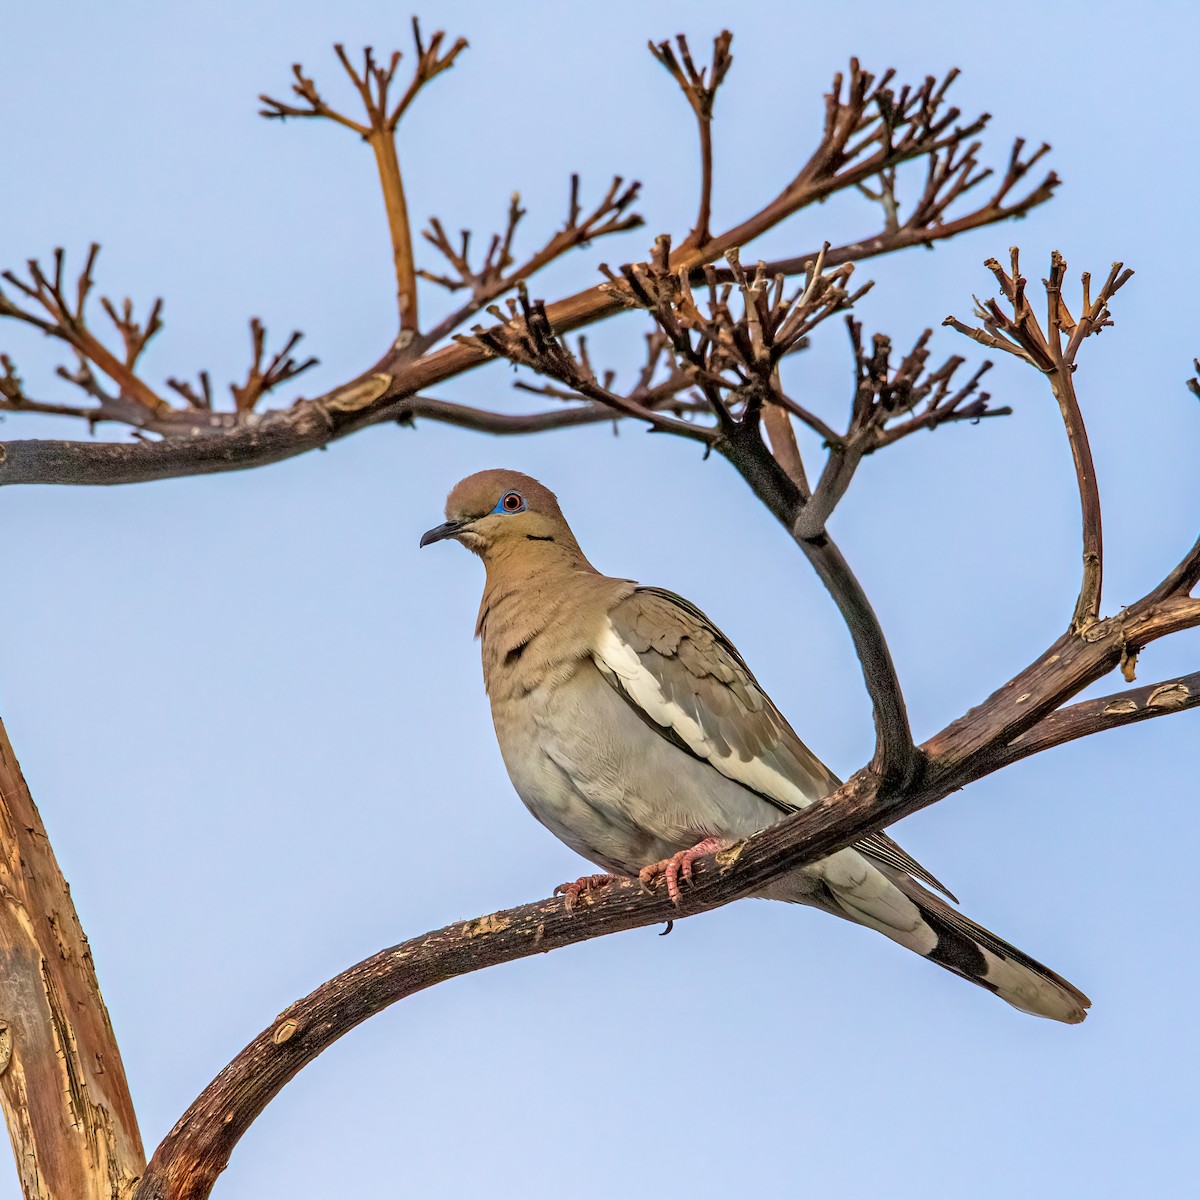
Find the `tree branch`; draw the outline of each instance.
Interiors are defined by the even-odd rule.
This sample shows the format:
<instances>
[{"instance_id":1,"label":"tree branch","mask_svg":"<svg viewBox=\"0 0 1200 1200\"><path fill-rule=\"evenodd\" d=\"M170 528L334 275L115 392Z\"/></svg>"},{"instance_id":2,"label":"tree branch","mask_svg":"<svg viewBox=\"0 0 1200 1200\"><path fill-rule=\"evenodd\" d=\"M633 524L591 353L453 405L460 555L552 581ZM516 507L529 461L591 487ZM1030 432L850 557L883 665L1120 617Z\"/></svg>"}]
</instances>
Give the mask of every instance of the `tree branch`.
<instances>
[{"instance_id":1,"label":"tree branch","mask_svg":"<svg viewBox=\"0 0 1200 1200\"><path fill-rule=\"evenodd\" d=\"M97 981L88 944L40 818L3 727L0 722L0 965L0 1101L13 1145L25 1200L127 1200L143 1171L145 1158L120 1054Z\"/></svg>"},{"instance_id":2,"label":"tree branch","mask_svg":"<svg viewBox=\"0 0 1200 1200\"><path fill-rule=\"evenodd\" d=\"M694 915L759 892L780 874L825 857L894 821L930 805L1009 762L1099 729L1197 705L1196 675L1069 708L1046 724L1055 706L1119 664L1126 638L1121 617L1091 626L1088 638L1065 634L1022 673L920 748L927 769L905 789L888 788L875 770L865 767L829 796L727 850L699 860L681 911L661 889L649 895L633 880L593 892L572 912L561 899L553 898L449 925L381 952L349 969L286 1009L212 1081L156 1151L135 1200L204 1200L242 1135L270 1100L309 1062L359 1023L400 999L454 977L613 933ZM1144 598L1129 609L1145 631L1166 629L1155 604ZM1140 715L1126 710L1131 701Z\"/></svg>"},{"instance_id":3,"label":"tree branch","mask_svg":"<svg viewBox=\"0 0 1200 1200\"><path fill-rule=\"evenodd\" d=\"M404 309L411 326L373 367L322 396L263 414L214 412L203 371L200 390L171 381L186 403L176 410L100 346L97 361L104 372L115 363L134 405L105 401L86 367L93 343L84 345L85 363L73 377L100 403L95 410L54 403L51 397L26 403L23 410L124 422L164 438L137 444L53 441L9 442L0 466L0 483L102 483L133 482L265 465L319 447L350 432L393 420L398 406L407 398L483 364L488 356L480 346L431 346L432 338L414 340L415 310ZM833 191L856 187L914 158L927 158L932 186L905 221L888 222L882 234L828 250L824 262L830 268L918 244L927 245L961 231L1018 215L1049 198L1058 182L1053 173L1023 198L1009 199L1018 182L1046 150L1025 157L1018 141L1000 188L981 209L950 220L944 210L987 173L962 167L979 146L971 140L987 121L984 116L959 128L957 110L946 106L945 95L956 73L916 88L893 88L891 72L877 80L854 64L847 79L838 76L826 101L826 127L818 150L781 193L758 212L700 245L681 244L671 265L686 268L691 285L734 281L736 272L710 265ZM404 98L388 110L383 96L400 60L395 55L382 67L368 51L360 71L340 52L372 120L394 128L421 84L450 65L466 43L459 40L443 55L440 33L425 47L417 30L419 67ZM559 335L617 314L624 306L624 298L605 283L546 306L547 319ZM293 90L302 103L288 104L265 98L265 116L327 118L370 140L374 128L332 109L297 65ZM765 277L801 272L820 255L815 253L766 265ZM398 231L392 246L400 264L408 260L397 201L388 208ZM0 312L45 330L54 323L0 303ZM526 270L506 275L509 286L541 265L534 257ZM398 292L408 295L407 270L398 268ZM22 404L0 395L0 407L20 412ZM445 321L432 332L445 337Z\"/></svg>"},{"instance_id":4,"label":"tree branch","mask_svg":"<svg viewBox=\"0 0 1200 1200\"><path fill-rule=\"evenodd\" d=\"M694 227L680 247L703 247L711 237L710 226L713 176L712 137L713 109L717 92L734 59L729 51L733 35L725 29L714 38L712 63L707 72L696 68L685 35L677 35L678 57L668 40L648 43L652 55L672 76L682 89L697 119L701 162L700 196L698 213Z\"/></svg>"},{"instance_id":5,"label":"tree branch","mask_svg":"<svg viewBox=\"0 0 1200 1200\"><path fill-rule=\"evenodd\" d=\"M1200 705L1200 671L1076 704L1051 713L1029 731L1017 737L992 759L992 770L999 770L1025 758L1071 741L1169 713L1183 711Z\"/></svg>"},{"instance_id":6,"label":"tree branch","mask_svg":"<svg viewBox=\"0 0 1200 1200\"><path fill-rule=\"evenodd\" d=\"M1066 429L1075 467L1081 504L1083 559L1082 584L1071 622L1071 629L1084 630L1099 618L1103 563L1101 508L1093 460L1072 377L1076 356L1084 339L1113 324L1107 303L1134 273L1115 263L1094 302L1090 295L1090 274L1082 275L1083 297L1080 320L1074 321L1062 297L1062 282L1067 266L1060 252L1053 251L1049 278L1042 281L1047 297L1047 317L1044 330L1037 320L1025 294L1026 280L1020 274L1018 249L1011 250L1011 272L1005 272L997 260L989 259L985 264L994 274L1011 309L1011 315L1004 312L996 299L976 304L975 316L983 322L983 328L972 328L950 316L943 322L976 341L1019 357L1047 375Z\"/></svg>"},{"instance_id":7,"label":"tree branch","mask_svg":"<svg viewBox=\"0 0 1200 1200\"><path fill-rule=\"evenodd\" d=\"M480 268L474 270L469 263L470 232L462 229L460 247L454 247L438 218L431 219L431 228L422 235L447 259L453 274L438 275L424 270L417 272L421 277L453 291L463 287L471 289L471 298L425 334L420 343L422 348L436 344L493 301L569 251L606 235L630 230L643 224L642 217L628 211L639 193L640 184L635 181L627 185L620 176L615 177L607 193L589 215L583 217L579 199L579 175L572 175L568 213L565 223L542 247L521 265L513 270L512 242L518 225L525 212L520 206L520 195L514 195L510 203L505 233L494 235Z\"/></svg>"},{"instance_id":8,"label":"tree branch","mask_svg":"<svg viewBox=\"0 0 1200 1200\"><path fill-rule=\"evenodd\" d=\"M413 76L403 96L394 104L389 95L402 55L394 51L385 67L376 61L372 46L364 48L362 70L356 69L340 43L333 48L358 93L367 117L366 125L338 112L325 102L312 79L305 76L299 63L293 65L293 91L304 103L299 106L281 102L263 94L259 97L265 106L260 115L269 118L321 118L351 129L369 144L375 156L391 238L401 334L415 335L419 331L416 271L409 216L396 145L396 133L400 120L419 91L432 79L451 67L468 42L459 37L444 54L440 51L446 34L436 30L427 47L423 42L418 21L414 16L412 26L417 58Z\"/></svg>"}]
</instances>

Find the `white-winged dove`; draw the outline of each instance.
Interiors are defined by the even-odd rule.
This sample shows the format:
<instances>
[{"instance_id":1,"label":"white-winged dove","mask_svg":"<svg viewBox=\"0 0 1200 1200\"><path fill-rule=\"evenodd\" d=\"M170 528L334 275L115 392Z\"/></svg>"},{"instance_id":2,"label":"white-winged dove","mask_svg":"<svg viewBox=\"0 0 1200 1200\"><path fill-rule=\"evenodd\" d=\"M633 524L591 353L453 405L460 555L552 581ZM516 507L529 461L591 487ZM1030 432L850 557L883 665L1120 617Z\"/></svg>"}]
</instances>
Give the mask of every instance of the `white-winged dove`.
<instances>
[{"instance_id":1,"label":"white-winged dove","mask_svg":"<svg viewBox=\"0 0 1200 1200\"><path fill-rule=\"evenodd\" d=\"M756 681L734 646L696 607L670 592L599 574L585 558L551 491L519 472L489 469L460 481L446 501L446 522L423 535L421 545L452 538L482 557L486 580L476 628L499 747L514 787L533 815L571 848L609 873L566 886L569 902L612 877L664 878L675 900L696 856L750 835L834 790L839 781L805 746ZM922 884L949 892L890 838L879 833L773 882L765 894L772 899L808 904L867 926L1030 1013L1070 1023L1082 1022L1091 1001L1069 982L965 917Z\"/></svg>"}]
</instances>

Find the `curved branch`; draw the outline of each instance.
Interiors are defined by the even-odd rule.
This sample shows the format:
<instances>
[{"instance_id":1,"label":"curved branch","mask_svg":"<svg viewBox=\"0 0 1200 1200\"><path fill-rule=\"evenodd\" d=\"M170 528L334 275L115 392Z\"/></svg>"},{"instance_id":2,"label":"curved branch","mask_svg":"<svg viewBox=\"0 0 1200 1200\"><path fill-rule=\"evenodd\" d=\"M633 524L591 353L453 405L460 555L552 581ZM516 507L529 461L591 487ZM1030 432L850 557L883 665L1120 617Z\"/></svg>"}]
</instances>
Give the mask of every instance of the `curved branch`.
<instances>
[{"instance_id":1,"label":"curved branch","mask_svg":"<svg viewBox=\"0 0 1200 1200\"><path fill-rule=\"evenodd\" d=\"M864 682L872 702L877 745L871 768L886 787L903 787L917 780L921 767L920 753L914 746L903 693L883 630L858 579L825 529L808 536L801 526L806 504L802 492L767 449L756 426L739 426L739 435L719 443L717 449L728 458L764 504L788 530L832 596L846 624L862 668Z\"/></svg>"},{"instance_id":2,"label":"curved branch","mask_svg":"<svg viewBox=\"0 0 1200 1200\"><path fill-rule=\"evenodd\" d=\"M203 1200L241 1137L270 1100L309 1062L359 1023L404 997L459 975L617 932L693 915L759 892L779 874L825 856L902 817L923 809L1007 763L1098 729L1193 707L1200 690L1177 701L1183 687L1194 689L1200 677L1189 676L1100 701L1090 701L1050 717L1054 706L1117 666L1125 639L1118 617L1094 625L1091 640L1066 634L1009 684L921 747L928 767L909 788L887 790L876 771L865 767L829 796L727 850L699 860L681 912L661 890L649 895L634 880L593 892L573 912L555 897L450 925L375 954L326 983L285 1010L212 1081L155 1152L134 1200Z\"/></svg>"}]
</instances>

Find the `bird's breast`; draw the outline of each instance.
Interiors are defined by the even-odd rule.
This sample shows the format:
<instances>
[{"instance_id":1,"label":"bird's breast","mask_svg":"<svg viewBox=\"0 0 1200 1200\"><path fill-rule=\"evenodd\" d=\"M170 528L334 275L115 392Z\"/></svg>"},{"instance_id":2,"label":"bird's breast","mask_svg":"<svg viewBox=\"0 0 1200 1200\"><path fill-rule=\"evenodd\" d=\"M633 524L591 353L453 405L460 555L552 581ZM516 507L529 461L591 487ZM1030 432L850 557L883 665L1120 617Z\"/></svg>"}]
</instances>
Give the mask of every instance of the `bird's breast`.
<instances>
[{"instance_id":1,"label":"bird's breast","mask_svg":"<svg viewBox=\"0 0 1200 1200\"><path fill-rule=\"evenodd\" d=\"M514 788L535 817L577 852L610 870L634 875L641 867L692 846L707 836L740 838L766 826L781 815L768 803L652 731L605 679L589 657L523 695L492 695L492 710L498 742Z\"/></svg>"}]
</instances>

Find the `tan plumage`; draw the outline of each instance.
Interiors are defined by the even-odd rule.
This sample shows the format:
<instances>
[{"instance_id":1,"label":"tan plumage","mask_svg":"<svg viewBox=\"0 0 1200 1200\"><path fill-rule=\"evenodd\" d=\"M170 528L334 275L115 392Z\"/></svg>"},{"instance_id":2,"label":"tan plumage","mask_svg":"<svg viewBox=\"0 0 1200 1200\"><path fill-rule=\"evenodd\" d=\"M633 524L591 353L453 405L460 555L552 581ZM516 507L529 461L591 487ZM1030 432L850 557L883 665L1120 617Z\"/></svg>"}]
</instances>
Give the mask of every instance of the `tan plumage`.
<instances>
[{"instance_id":1,"label":"tan plumage","mask_svg":"<svg viewBox=\"0 0 1200 1200\"><path fill-rule=\"evenodd\" d=\"M446 504L447 523L425 534L422 544L454 537L483 558L487 574L477 627L497 738L514 787L532 813L575 851L613 873L631 876L708 838L741 839L832 791L839 782L791 729L727 638L694 606L670 592L599 574L584 557L550 490L519 472L491 470L472 475L455 486ZM946 890L886 835L879 834L772 883L769 898L809 904L875 929L1028 1012L1072 1023L1084 1019L1088 998L1051 971L964 917L919 883Z\"/></svg>"}]
</instances>

